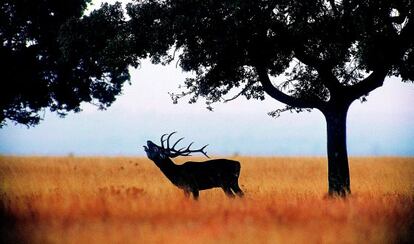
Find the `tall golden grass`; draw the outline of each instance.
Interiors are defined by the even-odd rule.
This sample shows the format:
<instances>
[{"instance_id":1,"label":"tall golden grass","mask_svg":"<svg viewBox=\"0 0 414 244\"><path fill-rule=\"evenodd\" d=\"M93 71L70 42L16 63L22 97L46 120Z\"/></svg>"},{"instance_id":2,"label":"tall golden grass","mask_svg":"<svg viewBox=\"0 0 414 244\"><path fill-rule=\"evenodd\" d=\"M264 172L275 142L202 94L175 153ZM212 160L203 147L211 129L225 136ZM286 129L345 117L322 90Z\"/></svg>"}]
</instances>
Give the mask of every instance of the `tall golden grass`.
<instances>
[{"instance_id":1,"label":"tall golden grass","mask_svg":"<svg viewBox=\"0 0 414 244\"><path fill-rule=\"evenodd\" d=\"M239 181L246 196L242 199L228 199L219 188L201 192L199 201L185 198L183 193L169 182L151 161L143 158L65 157L17 157L1 156L0 161L0 193L1 241L12 243L413 243L414 211L414 158L350 158L352 194L347 200L326 198L327 184L326 160L322 158L305 158L235 157L243 164Z\"/></svg>"}]
</instances>

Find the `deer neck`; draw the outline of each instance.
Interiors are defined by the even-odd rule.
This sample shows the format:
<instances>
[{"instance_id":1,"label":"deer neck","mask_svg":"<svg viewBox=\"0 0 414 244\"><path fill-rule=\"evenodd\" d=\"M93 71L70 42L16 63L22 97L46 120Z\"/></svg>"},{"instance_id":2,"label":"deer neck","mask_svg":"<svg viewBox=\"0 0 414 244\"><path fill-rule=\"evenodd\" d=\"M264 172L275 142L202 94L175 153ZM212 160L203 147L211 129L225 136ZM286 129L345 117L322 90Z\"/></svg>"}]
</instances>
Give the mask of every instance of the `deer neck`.
<instances>
[{"instance_id":1,"label":"deer neck","mask_svg":"<svg viewBox=\"0 0 414 244\"><path fill-rule=\"evenodd\" d=\"M170 158L166 158L155 162L165 176L174 184L177 182L177 178L179 169L179 166L174 163Z\"/></svg>"}]
</instances>

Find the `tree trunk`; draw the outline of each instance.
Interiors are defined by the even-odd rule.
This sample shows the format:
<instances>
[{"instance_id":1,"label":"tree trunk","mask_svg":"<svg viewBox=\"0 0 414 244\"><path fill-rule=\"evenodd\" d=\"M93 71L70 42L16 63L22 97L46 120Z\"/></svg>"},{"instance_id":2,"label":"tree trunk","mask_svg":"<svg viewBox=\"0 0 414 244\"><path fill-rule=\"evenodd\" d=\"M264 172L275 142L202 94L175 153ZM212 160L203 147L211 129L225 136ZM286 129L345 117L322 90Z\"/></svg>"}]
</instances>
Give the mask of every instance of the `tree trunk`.
<instances>
[{"instance_id":1,"label":"tree trunk","mask_svg":"<svg viewBox=\"0 0 414 244\"><path fill-rule=\"evenodd\" d=\"M345 197L351 193L350 186L350 181L348 161L346 139L346 120L348 108L350 106L339 106L324 113L327 124L327 141L328 163L328 172L329 194L331 196L336 196Z\"/></svg>"}]
</instances>

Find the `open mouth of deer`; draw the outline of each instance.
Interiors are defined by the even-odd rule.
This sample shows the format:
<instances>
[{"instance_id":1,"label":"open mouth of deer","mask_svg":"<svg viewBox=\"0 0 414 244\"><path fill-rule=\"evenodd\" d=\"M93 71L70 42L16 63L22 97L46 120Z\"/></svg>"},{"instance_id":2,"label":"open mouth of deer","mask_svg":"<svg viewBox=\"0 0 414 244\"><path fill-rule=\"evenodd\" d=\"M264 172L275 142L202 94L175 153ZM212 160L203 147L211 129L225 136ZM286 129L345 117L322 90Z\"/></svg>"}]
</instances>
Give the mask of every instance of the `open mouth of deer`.
<instances>
[{"instance_id":1,"label":"open mouth of deer","mask_svg":"<svg viewBox=\"0 0 414 244\"><path fill-rule=\"evenodd\" d=\"M147 142L147 146L144 145L143 147L144 147L145 152L152 151L153 151L153 148L158 146L152 142L148 140Z\"/></svg>"}]
</instances>

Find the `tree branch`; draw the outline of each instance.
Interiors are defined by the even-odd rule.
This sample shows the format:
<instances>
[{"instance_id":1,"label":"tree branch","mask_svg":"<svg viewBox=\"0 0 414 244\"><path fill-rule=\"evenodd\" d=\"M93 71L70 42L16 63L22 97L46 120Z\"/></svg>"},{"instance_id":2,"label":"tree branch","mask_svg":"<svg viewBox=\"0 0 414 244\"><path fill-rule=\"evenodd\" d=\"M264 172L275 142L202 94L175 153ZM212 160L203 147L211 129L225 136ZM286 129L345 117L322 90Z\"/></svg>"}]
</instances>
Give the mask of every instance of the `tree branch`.
<instances>
[{"instance_id":1,"label":"tree branch","mask_svg":"<svg viewBox=\"0 0 414 244\"><path fill-rule=\"evenodd\" d=\"M321 110L325 107L325 102L318 100L311 100L300 98L296 98L286 94L282 92L273 85L270 80L268 74L266 70L263 66L257 64L256 69L257 71L259 76L259 80L262 86L264 91L270 96L275 99L290 106L300 108L317 108Z\"/></svg>"},{"instance_id":2,"label":"tree branch","mask_svg":"<svg viewBox=\"0 0 414 244\"><path fill-rule=\"evenodd\" d=\"M227 99L224 99L224 103L232 101L236 99L240 96L244 94L248 89L253 86L255 82L249 81L243 89L238 93L232 97Z\"/></svg>"},{"instance_id":3,"label":"tree branch","mask_svg":"<svg viewBox=\"0 0 414 244\"><path fill-rule=\"evenodd\" d=\"M301 62L316 69L319 74L320 77L322 82L328 89L331 93L332 94L337 94L342 87L342 86L339 81L333 74L331 70L332 70L330 66L326 61L322 60L319 59L306 54L301 48L297 47L295 48L294 49L295 55L298 59Z\"/></svg>"},{"instance_id":4,"label":"tree branch","mask_svg":"<svg viewBox=\"0 0 414 244\"><path fill-rule=\"evenodd\" d=\"M349 102L351 102L359 98L364 95L365 95L374 90L377 88L382 86L387 73L385 70L375 70L377 71L373 71L370 75L360 82L356 84L349 87L346 87L348 96L350 100Z\"/></svg>"},{"instance_id":5,"label":"tree branch","mask_svg":"<svg viewBox=\"0 0 414 244\"><path fill-rule=\"evenodd\" d=\"M370 75L360 82L350 87L346 87L347 89L348 98L352 101L361 97L362 96L367 94L377 88L382 86L385 78L390 68L391 68L389 64L384 63L376 67L381 67L374 70ZM398 40L395 41L395 45L398 49L391 53L393 55L397 52L404 53L404 52L400 50L406 50L411 43L412 37L414 33L414 22L410 19L406 26L402 30L399 36ZM398 56L389 56L384 59L389 61L394 59L398 57Z\"/></svg>"},{"instance_id":6,"label":"tree branch","mask_svg":"<svg viewBox=\"0 0 414 244\"><path fill-rule=\"evenodd\" d=\"M414 16L413 16L409 18L408 22L405 27L401 30L401 32L399 36L400 45L402 45L402 48L407 48L411 43L412 37L414 34Z\"/></svg>"},{"instance_id":7,"label":"tree branch","mask_svg":"<svg viewBox=\"0 0 414 244\"><path fill-rule=\"evenodd\" d=\"M343 6L344 17L346 18L350 16L352 11L353 11L358 7L359 3L359 1L353 1L347 0L343 0L342 4Z\"/></svg>"},{"instance_id":8,"label":"tree branch","mask_svg":"<svg viewBox=\"0 0 414 244\"><path fill-rule=\"evenodd\" d=\"M399 15L401 16L396 16L390 17L391 24L392 23L397 24L401 24L405 21L406 17L406 16Z\"/></svg>"},{"instance_id":9,"label":"tree branch","mask_svg":"<svg viewBox=\"0 0 414 244\"><path fill-rule=\"evenodd\" d=\"M333 11L334 14L337 15L338 15L338 11L336 7L335 2L334 0L329 0L329 2Z\"/></svg>"}]
</instances>

